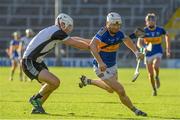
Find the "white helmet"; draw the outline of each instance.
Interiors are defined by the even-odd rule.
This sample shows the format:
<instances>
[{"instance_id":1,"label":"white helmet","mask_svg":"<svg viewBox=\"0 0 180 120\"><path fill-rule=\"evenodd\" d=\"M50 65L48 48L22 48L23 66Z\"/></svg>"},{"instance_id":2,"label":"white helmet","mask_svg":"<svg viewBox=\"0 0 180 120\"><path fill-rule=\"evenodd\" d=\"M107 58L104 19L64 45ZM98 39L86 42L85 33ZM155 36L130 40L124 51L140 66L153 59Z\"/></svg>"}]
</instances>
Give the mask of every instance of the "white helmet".
<instances>
[{"instance_id":1,"label":"white helmet","mask_svg":"<svg viewBox=\"0 0 180 120\"><path fill-rule=\"evenodd\" d=\"M13 32L12 36L13 34L13 37L17 36L21 36L21 32L20 31L17 31Z\"/></svg>"},{"instance_id":2,"label":"white helmet","mask_svg":"<svg viewBox=\"0 0 180 120\"><path fill-rule=\"evenodd\" d=\"M148 20L156 21L156 15L153 13L148 13L145 18L145 21L150 21Z\"/></svg>"},{"instance_id":3,"label":"white helmet","mask_svg":"<svg viewBox=\"0 0 180 120\"><path fill-rule=\"evenodd\" d=\"M117 13L115 12L110 12L107 16L107 20L106 21L113 24L118 23L118 24L122 24L121 16Z\"/></svg>"},{"instance_id":4,"label":"white helmet","mask_svg":"<svg viewBox=\"0 0 180 120\"><path fill-rule=\"evenodd\" d=\"M34 34L33 30L29 28L25 30L25 33L27 34L31 33L29 34Z\"/></svg>"},{"instance_id":5,"label":"white helmet","mask_svg":"<svg viewBox=\"0 0 180 120\"><path fill-rule=\"evenodd\" d=\"M58 15L55 21L55 25L61 26L60 25L60 24L62 21L65 25L65 28L69 27L67 26L72 26L73 29L73 20L69 15L62 13Z\"/></svg>"}]
</instances>

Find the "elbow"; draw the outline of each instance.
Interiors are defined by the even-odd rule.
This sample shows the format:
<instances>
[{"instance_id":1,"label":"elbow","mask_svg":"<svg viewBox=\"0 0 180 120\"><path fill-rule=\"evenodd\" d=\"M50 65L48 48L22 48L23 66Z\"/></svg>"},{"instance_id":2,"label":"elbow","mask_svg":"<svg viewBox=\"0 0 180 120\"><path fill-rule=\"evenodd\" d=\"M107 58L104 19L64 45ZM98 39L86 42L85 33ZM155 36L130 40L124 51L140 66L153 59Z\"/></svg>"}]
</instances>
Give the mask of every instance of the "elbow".
<instances>
[{"instance_id":1,"label":"elbow","mask_svg":"<svg viewBox=\"0 0 180 120\"><path fill-rule=\"evenodd\" d=\"M91 43L89 45L89 49L92 51L97 51L97 46L95 44Z\"/></svg>"},{"instance_id":2,"label":"elbow","mask_svg":"<svg viewBox=\"0 0 180 120\"><path fill-rule=\"evenodd\" d=\"M89 45L89 49L91 50L95 47L94 46L91 42Z\"/></svg>"},{"instance_id":3,"label":"elbow","mask_svg":"<svg viewBox=\"0 0 180 120\"><path fill-rule=\"evenodd\" d=\"M90 44L89 47L90 51L93 52L97 49L96 48L93 44Z\"/></svg>"}]
</instances>

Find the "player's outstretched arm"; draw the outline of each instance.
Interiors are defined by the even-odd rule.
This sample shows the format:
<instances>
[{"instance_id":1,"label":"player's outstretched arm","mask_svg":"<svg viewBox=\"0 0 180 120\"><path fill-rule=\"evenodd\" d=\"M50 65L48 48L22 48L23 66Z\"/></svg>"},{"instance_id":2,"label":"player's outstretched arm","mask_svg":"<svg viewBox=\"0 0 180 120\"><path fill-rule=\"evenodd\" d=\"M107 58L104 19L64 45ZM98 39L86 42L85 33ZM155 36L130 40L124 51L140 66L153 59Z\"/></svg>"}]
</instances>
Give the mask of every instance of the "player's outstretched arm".
<instances>
[{"instance_id":1,"label":"player's outstretched arm","mask_svg":"<svg viewBox=\"0 0 180 120\"><path fill-rule=\"evenodd\" d=\"M136 47L130 38L126 37L128 38L125 38L124 43L130 50L131 48L131 52L132 50L138 59L143 59L144 57L145 56L141 53L139 53Z\"/></svg>"},{"instance_id":2,"label":"player's outstretched arm","mask_svg":"<svg viewBox=\"0 0 180 120\"><path fill-rule=\"evenodd\" d=\"M87 43L90 44L91 40L92 39L88 39L80 37L74 36L75 37L71 37L71 38L79 40Z\"/></svg>"},{"instance_id":3,"label":"player's outstretched arm","mask_svg":"<svg viewBox=\"0 0 180 120\"><path fill-rule=\"evenodd\" d=\"M140 28L136 28L133 33L132 33L128 36L132 39L141 38L145 37L145 33L144 29Z\"/></svg>"},{"instance_id":4,"label":"player's outstretched arm","mask_svg":"<svg viewBox=\"0 0 180 120\"><path fill-rule=\"evenodd\" d=\"M125 38L124 43L127 47L133 51L134 53L138 51L131 39L130 40L127 36L127 38Z\"/></svg>"},{"instance_id":5,"label":"player's outstretched arm","mask_svg":"<svg viewBox=\"0 0 180 120\"><path fill-rule=\"evenodd\" d=\"M170 50L170 39L168 34L165 35L166 48L166 56L169 57L170 57L170 53L171 55Z\"/></svg>"},{"instance_id":6,"label":"player's outstretched arm","mask_svg":"<svg viewBox=\"0 0 180 120\"><path fill-rule=\"evenodd\" d=\"M105 71L107 66L105 65L99 54L98 48L97 45L99 41L95 38L93 38L90 44L90 49L92 54L98 63L98 66L101 71Z\"/></svg>"},{"instance_id":7,"label":"player's outstretched arm","mask_svg":"<svg viewBox=\"0 0 180 120\"><path fill-rule=\"evenodd\" d=\"M71 37L69 38L63 42L64 44L69 45L76 48L84 50L89 50L89 44L91 40L90 39L86 39L79 37Z\"/></svg>"}]
</instances>

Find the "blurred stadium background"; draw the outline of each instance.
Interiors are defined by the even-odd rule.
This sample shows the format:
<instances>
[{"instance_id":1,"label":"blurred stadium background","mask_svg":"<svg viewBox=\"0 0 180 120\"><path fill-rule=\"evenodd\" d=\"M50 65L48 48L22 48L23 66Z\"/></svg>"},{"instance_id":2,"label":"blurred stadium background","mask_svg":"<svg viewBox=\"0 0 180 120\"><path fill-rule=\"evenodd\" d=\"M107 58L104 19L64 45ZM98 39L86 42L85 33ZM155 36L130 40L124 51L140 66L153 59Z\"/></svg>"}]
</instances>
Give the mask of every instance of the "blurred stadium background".
<instances>
[{"instance_id":1,"label":"blurred stadium background","mask_svg":"<svg viewBox=\"0 0 180 120\"><path fill-rule=\"evenodd\" d=\"M18 30L24 33L25 28L32 28L36 33L42 29L53 24L55 17L58 13L63 12L69 14L74 20L75 26L71 36L80 36L86 38L92 38L95 34L105 23L105 18L108 13L112 11L117 12L122 16L123 21L123 25L122 30L127 34L133 32L136 27L143 27L145 23L144 24L144 19L145 15L149 12L154 12L158 17L158 25L165 27L168 32L170 33L172 54L171 58L167 60L164 56L163 58L162 67L167 67L180 68L180 0L0 0L0 60L0 66L7 66L11 64L6 54L5 50L9 45L9 43L12 38L11 36L13 32ZM83 51L75 49L74 48L62 45L60 49L56 49L55 52L47 56L46 63L51 66L57 65L70 66L72 67L77 66L84 67L91 66L91 54L87 51ZM123 44L118 53L118 57L121 62L118 62L119 66L124 67L130 67L135 66L135 61L134 56Z\"/></svg>"}]
</instances>

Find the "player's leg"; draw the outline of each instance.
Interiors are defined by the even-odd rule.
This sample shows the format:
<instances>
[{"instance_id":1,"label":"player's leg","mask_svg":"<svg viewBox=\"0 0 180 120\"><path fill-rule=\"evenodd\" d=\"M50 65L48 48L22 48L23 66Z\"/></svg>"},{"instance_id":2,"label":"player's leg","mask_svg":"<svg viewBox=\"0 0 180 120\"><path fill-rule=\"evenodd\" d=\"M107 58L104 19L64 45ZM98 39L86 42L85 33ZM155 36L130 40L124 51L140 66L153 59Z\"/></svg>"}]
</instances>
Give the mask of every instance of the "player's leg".
<instances>
[{"instance_id":1,"label":"player's leg","mask_svg":"<svg viewBox=\"0 0 180 120\"><path fill-rule=\"evenodd\" d=\"M11 62L11 69L10 76L9 80L13 81L14 73L16 69L17 65L17 64L16 60L12 59Z\"/></svg>"},{"instance_id":2,"label":"player's leg","mask_svg":"<svg viewBox=\"0 0 180 120\"><path fill-rule=\"evenodd\" d=\"M32 113L45 113L44 108L43 110L42 104L54 90L58 88L60 83L60 80L54 75L47 70L48 69L45 65L44 63L37 63L31 60L25 59L22 62L22 66L23 70L30 79L36 79L40 82L44 83L39 92L32 97L31 97L29 101L33 105L34 109L33 109Z\"/></svg>"},{"instance_id":3,"label":"player's leg","mask_svg":"<svg viewBox=\"0 0 180 120\"><path fill-rule=\"evenodd\" d=\"M113 89L108 86L104 81L100 80L96 80L90 79L83 75L80 77L81 83L79 83L79 87L81 88L88 85L93 85L103 89L110 93L113 93Z\"/></svg>"},{"instance_id":4,"label":"player's leg","mask_svg":"<svg viewBox=\"0 0 180 120\"><path fill-rule=\"evenodd\" d=\"M133 107L132 103L126 94L124 89L122 85L114 78L114 76L106 80L103 81L108 85L118 94L121 101L124 105L131 109Z\"/></svg>"},{"instance_id":5,"label":"player's leg","mask_svg":"<svg viewBox=\"0 0 180 120\"><path fill-rule=\"evenodd\" d=\"M95 66L94 65L94 70L96 74L100 79L101 80L95 80L89 79L85 76L83 76L85 75L81 76L80 81L81 79L81 83L79 83L79 87L83 88L81 87L88 85L93 85L103 89L109 92L109 93L113 93L113 89L104 82L103 79L105 79L107 77L115 76L117 79L117 67L115 66L113 66L109 68L107 68L105 72L103 72L98 68Z\"/></svg>"},{"instance_id":6,"label":"player's leg","mask_svg":"<svg viewBox=\"0 0 180 120\"><path fill-rule=\"evenodd\" d=\"M127 107L131 110L137 115L143 116L147 116L148 115L144 112L143 112L135 107L132 103L128 96L126 94L123 86L121 85L123 84L121 84L117 81L116 76L114 76L106 80L103 81L108 85L117 93L119 97L121 102Z\"/></svg>"},{"instance_id":7,"label":"player's leg","mask_svg":"<svg viewBox=\"0 0 180 120\"><path fill-rule=\"evenodd\" d=\"M159 72L160 64L161 58L158 57L154 59L153 63L153 67L155 75L155 77L156 87L159 88L160 86Z\"/></svg>"},{"instance_id":8,"label":"player's leg","mask_svg":"<svg viewBox=\"0 0 180 120\"><path fill-rule=\"evenodd\" d=\"M10 48L8 48L5 50L7 55L8 55L9 58L10 56Z\"/></svg>"},{"instance_id":9,"label":"player's leg","mask_svg":"<svg viewBox=\"0 0 180 120\"><path fill-rule=\"evenodd\" d=\"M24 73L23 75L23 80L26 82L28 79L26 75Z\"/></svg>"},{"instance_id":10,"label":"player's leg","mask_svg":"<svg viewBox=\"0 0 180 120\"><path fill-rule=\"evenodd\" d=\"M58 88L60 84L60 80L53 74L48 71L48 70L45 69L43 70L39 73L38 79L40 82L44 82L47 84L44 84L39 92L42 96L43 95L49 92L49 91L53 91Z\"/></svg>"},{"instance_id":11,"label":"player's leg","mask_svg":"<svg viewBox=\"0 0 180 120\"><path fill-rule=\"evenodd\" d=\"M43 104L47 99L53 91L52 90L50 91L45 93L41 99L41 103ZM44 88L49 86L50 85L46 84L44 86L43 84L43 89L46 89ZM39 93L41 91L40 89Z\"/></svg>"},{"instance_id":12,"label":"player's leg","mask_svg":"<svg viewBox=\"0 0 180 120\"><path fill-rule=\"evenodd\" d=\"M38 79L40 82L44 82L45 83L41 88L39 92L32 97L30 99L31 104L34 106L35 110L37 110L36 113L45 113L44 109L42 107L42 103L44 103L52 92L59 87L60 83L60 80L54 75L47 70L45 69L41 70L41 71L38 76Z\"/></svg>"},{"instance_id":13,"label":"player's leg","mask_svg":"<svg viewBox=\"0 0 180 120\"><path fill-rule=\"evenodd\" d=\"M148 62L147 61L146 66L148 73L148 77L151 83L153 90L153 96L157 96L157 91L155 85L154 74L153 67L153 63L152 62Z\"/></svg>"},{"instance_id":14,"label":"player's leg","mask_svg":"<svg viewBox=\"0 0 180 120\"><path fill-rule=\"evenodd\" d=\"M19 63L20 67L20 79L22 76L22 80L24 80L26 82L28 79L27 75L24 73L23 74L22 63L21 65L22 60L22 58Z\"/></svg>"},{"instance_id":15,"label":"player's leg","mask_svg":"<svg viewBox=\"0 0 180 120\"><path fill-rule=\"evenodd\" d=\"M43 96L48 93L53 91L58 88L60 84L60 80L54 75L47 70L45 69L41 71L38 76L38 80L41 82L44 82L45 83L41 88L39 92L35 95L35 97L37 96L41 96L39 98L43 99Z\"/></svg>"},{"instance_id":16,"label":"player's leg","mask_svg":"<svg viewBox=\"0 0 180 120\"><path fill-rule=\"evenodd\" d=\"M104 81L100 80L93 80L92 79L91 84L103 89L110 93L113 93L114 92L112 88L105 83Z\"/></svg>"},{"instance_id":17,"label":"player's leg","mask_svg":"<svg viewBox=\"0 0 180 120\"><path fill-rule=\"evenodd\" d=\"M17 61L17 62L19 66L19 77L20 81L23 81L23 76L22 67L20 63L20 60Z\"/></svg>"}]
</instances>

